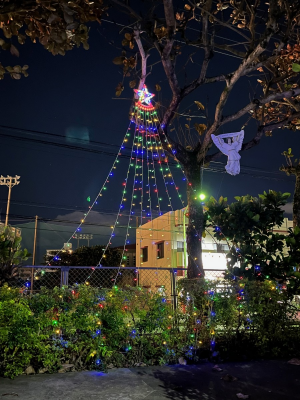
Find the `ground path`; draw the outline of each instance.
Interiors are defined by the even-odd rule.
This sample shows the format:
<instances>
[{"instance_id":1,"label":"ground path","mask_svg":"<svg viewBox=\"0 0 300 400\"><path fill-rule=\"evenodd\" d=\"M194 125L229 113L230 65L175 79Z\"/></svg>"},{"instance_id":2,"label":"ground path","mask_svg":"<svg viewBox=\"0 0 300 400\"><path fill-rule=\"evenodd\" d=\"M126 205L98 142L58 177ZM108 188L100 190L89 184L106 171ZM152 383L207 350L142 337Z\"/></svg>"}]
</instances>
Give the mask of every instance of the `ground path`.
<instances>
[{"instance_id":1,"label":"ground path","mask_svg":"<svg viewBox=\"0 0 300 400\"><path fill-rule=\"evenodd\" d=\"M256 362L226 363L218 365L224 370L220 372L212 372L213 364L205 363L195 366L172 366L154 367L126 368L109 370L108 374L93 371L77 372L72 372L61 374L48 374L29 376L20 376L13 380L0 378L0 399L49 400L141 400L161 400L165 399L184 400L232 400L237 399L236 393L248 394L250 400L300 400L300 366L289 364L285 361L258 361ZM236 381L224 381L221 377L227 374L236 377Z\"/></svg>"}]
</instances>

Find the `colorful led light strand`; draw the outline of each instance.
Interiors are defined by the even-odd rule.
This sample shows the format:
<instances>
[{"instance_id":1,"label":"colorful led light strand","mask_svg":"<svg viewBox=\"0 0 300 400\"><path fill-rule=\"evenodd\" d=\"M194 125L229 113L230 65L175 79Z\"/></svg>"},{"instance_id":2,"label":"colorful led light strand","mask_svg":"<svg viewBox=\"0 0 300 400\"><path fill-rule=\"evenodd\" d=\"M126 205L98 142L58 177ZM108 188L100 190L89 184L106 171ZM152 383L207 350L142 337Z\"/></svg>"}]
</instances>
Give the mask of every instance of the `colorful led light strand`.
<instances>
[{"instance_id":1,"label":"colorful led light strand","mask_svg":"<svg viewBox=\"0 0 300 400\"><path fill-rule=\"evenodd\" d=\"M77 227L76 229L67 241L66 243L69 243L76 233L77 232L81 230L81 227L85 221L89 214L97 203L98 198L102 196L102 192L107 189L106 188L106 184L108 181L110 175L111 177L112 171L117 167L115 166L119 161L118 159L121 154L121 151L124 147L124 143L127 142L127 137L130 136L129 130L131 125L131 120L127 129L121 145L111 168L103 184L93 202L91 206L89 206L87 213L85 213L83 218L80 223ZM50 261L48 261L47 265L51 265L51 261L57 257L58 257L60 253L64 250L63 246L53 257Z\"/></svg>"}]
</instances>

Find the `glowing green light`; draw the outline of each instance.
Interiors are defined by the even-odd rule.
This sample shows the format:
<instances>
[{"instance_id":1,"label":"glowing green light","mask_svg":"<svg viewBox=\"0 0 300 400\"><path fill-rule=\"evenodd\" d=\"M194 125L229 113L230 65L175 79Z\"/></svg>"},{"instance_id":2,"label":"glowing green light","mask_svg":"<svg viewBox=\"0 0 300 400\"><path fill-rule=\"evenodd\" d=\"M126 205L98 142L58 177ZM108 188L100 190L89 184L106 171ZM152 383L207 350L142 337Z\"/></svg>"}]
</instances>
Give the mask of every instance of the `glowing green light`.
<instances>
[{"instance_id":1,"label":"glowing green light","mask_svg":"<svg viewBox=\"0 0 300 400\"><path fill-rule=\"evenodd\" d=\"M202 193L199 195L200 200L204 201L203 200L206 198L206 195Z\"/></svg>"},{"instance_id":2,"label":"glowing green light","mask_svg":"<svg viewBox=\"0 0 300 400\"><path fill-rule=\"evenodd\" d=\"M91 201L91 197L89 195L87 198L88 203L89 202Z\"/></svg>"}]
</instances>

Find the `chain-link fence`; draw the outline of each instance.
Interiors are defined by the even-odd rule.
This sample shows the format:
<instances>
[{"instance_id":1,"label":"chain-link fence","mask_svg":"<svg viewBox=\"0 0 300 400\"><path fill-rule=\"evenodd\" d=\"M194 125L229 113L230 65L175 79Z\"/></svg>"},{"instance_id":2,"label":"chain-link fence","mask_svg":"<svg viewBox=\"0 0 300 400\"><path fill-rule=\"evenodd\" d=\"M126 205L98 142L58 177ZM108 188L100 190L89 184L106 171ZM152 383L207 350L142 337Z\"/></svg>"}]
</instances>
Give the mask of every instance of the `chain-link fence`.
<instances>
[{"instance_id":1,"label":"chain-link fence","mask_svg":"<svg viewBox=\"0 0 300 400\"><path fill-rule=\"evenodd\" d=\"M92 287L107 288L111 288L116 285L120 288L125 288L129 286L137 286L142 287L152 292L158 292L165 296L168 300L173 302L175 309L177 305L177 291L176 289L178 280L182 279L186 274L187 269L183 268L172 269L168 268L144 267L99 267L77 266L29 266L19 268L17 279L13 285L23 289L29 293L34 293L39 292L42 287L49 289L56 287L60 287L64 285L72 287L81 284L85 284ZM206 280L222 279L224 275L224 271L220 270L205 270Z\"/></svg>"}]
</instances>

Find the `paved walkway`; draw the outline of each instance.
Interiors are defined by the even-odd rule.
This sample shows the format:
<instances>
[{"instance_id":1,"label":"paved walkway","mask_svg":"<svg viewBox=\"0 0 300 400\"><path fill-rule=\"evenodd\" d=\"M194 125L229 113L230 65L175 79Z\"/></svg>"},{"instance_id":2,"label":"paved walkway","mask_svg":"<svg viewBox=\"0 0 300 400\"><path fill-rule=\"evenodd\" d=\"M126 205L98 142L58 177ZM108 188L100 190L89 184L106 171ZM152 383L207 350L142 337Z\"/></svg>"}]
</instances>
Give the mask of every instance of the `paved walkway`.
<instances>
[{"instance_id":1,"label":"paved walkway","mask_svg":"<svg viewBox=\"0 0 300 400\"><path fill-rule=\"evenodd\" d=\"M236 393L248 394L250 400L300 400L300 366L291 365L283 361L261 361L257 362L219 364L223 372L212 372L212 364L206 363L195 366L172 366L125 369L118 369L110 370L108 374L97 372L73 372L62 374L50 374L30 376L20 376L13 380L0 378L0 399L49 400L141 400L161 400L165 399L184 400L224 400L237 399ZM227 381L220 378L229 375L236 377L236 381Z\"/></svg>"}]
</instances>

